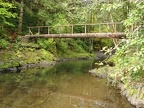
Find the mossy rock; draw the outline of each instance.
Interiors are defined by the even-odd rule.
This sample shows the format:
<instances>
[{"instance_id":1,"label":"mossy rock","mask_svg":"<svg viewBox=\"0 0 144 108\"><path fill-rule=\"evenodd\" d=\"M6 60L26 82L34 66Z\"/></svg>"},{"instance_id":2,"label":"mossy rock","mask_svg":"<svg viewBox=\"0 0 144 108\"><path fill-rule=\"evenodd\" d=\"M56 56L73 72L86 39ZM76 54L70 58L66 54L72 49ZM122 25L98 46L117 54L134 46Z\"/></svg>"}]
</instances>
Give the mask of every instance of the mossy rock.
<instances>
[{"instance_id":1,"label":"mossy rock","mask_svg":"<svg viewBox=\"0 0 144 108\"><path fill-rule=\"evenodd\" d=\"M102 78L107 78L108 74L108 73L112 71L112 67L108 66L104 66L106 67L102 67L97 69L98 68L88 71L94 76L96 76Z\"/></svg>"}]
</instances>

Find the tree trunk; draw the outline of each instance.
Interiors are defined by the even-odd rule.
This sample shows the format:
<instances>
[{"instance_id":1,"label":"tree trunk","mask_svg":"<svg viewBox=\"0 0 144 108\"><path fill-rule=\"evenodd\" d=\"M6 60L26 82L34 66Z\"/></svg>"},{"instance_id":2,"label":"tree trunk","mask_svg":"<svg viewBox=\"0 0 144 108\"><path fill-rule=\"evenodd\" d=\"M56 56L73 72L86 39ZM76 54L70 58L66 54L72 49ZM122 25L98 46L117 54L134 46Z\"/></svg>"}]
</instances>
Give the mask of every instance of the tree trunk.
<instances>
[{"instance_id":1,"label":"tree trunk","mask_svg":"<svg viewBox=\"0 0 144 108\"><path fill-rule=\"evenodd\" d=\"M22 29L23 19L23 12L24 2L25 1L21 0L21 4L19 17L19 22L18 33L21 34L22 33Z\"/></svg>"}]
</instances>

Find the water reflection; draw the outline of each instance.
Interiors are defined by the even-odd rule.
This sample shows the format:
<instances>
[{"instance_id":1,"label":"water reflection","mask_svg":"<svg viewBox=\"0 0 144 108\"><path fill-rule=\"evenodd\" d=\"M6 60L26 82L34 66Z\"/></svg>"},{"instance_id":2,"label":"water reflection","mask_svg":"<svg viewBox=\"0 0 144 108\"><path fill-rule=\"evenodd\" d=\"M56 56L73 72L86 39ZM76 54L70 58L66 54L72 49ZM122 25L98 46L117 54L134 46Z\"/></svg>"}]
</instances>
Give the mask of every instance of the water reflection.
<instances>
[{"instance_id":1,"label":"water reflection","mask_svg":"<svg viewBox=\"0 0 144 108\"><path fill-rule=\"evenodd\" d=\"M1 75L0 78L0 108L132 108L132 107L125 99L125 98L120 95L118 90L115 90L114 88L107 86L107 83L105 79L101 79L93 77L87 73L90 68L91 70L93 61L70 61L66 62L60 63L58 65L54 67L50 67L43 69L32 69L24 71L20 73L6 74Z\"/></svg>"}]
</instances>

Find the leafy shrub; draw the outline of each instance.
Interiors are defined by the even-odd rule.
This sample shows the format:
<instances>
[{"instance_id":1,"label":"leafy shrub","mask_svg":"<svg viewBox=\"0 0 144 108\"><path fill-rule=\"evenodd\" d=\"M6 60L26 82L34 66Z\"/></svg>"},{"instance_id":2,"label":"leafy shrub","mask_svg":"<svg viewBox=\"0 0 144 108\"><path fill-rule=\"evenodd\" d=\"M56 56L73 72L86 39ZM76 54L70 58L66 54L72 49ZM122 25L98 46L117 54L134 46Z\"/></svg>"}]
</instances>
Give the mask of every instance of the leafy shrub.
<instances>
[{"instance_id":1,"label":"leafy shrub","mask_svg":"<svg viewBox=\"0 0 144 108\"><path fill-rule=\"evenodd\" d=\"M3 39L0 39L0 47L3 48L7 48L9 43L9 42Z\"/></svg>"},{"instance_id":2,"label":"leafy shrub","mask_svg":"<svg viewBox=\"0 0 144 108\"><path fill-rule=\"evenodd\" d=\"M56 53L56 47L54 39L38 39L37 42L40 47L41 45L41 48L46 49L53 53Z\"/></svg>"},{"instance_id":3,"label":"leafy shrub","mask_svg":"<svg viewBox=\"0 0 144 108\"><path fill-rule=\"evenodd\" d=\"M48 45L44 43L44 39L38 39L37 41L38 45L45 49L49 46Z\"/></svg>"}]
</instances>

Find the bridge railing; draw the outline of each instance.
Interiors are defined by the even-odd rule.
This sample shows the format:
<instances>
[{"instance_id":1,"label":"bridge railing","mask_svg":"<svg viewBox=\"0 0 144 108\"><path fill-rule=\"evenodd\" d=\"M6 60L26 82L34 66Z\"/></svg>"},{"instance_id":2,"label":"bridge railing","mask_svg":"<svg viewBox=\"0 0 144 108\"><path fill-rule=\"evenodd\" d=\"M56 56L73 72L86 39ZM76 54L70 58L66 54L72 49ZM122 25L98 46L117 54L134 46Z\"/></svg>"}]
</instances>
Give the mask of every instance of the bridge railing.
<instances>
[{"instance_id":1,"label":"bridge railing","mask_svg":"<svg viewBox=\"0 0 144 108\"><path fill-rule=\"evenodd\" d=\"M29 31L29 35L33 35L48 34L68 34L83 33L107 33L109 32L114 33L119 32L123 32L123 27L122 23L116 22L112 23L104 23L88 24L73 24L69 25L53 26L40 26L28 27Z\"/></svg>"}]
</instances>

